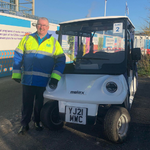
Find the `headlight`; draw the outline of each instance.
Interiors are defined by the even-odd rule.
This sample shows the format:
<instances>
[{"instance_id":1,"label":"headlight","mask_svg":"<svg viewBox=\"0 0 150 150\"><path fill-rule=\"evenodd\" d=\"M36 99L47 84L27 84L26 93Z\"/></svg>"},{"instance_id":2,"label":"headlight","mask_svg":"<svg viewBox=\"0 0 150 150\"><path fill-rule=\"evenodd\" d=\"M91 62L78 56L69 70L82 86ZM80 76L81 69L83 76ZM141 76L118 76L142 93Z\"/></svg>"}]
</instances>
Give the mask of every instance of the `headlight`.
<instances>
[{"instance_id":1,"label":"headlight","mask_svg":"<svg viewBox=\"0 0 150 150\"><path fill-rule=\"evenodd\" d=\"M118 88L116 83L112 82L108 82L106 85L106 88L108 92L113 93L117 91L117 87Z\"/></svg>"}]
</instances>

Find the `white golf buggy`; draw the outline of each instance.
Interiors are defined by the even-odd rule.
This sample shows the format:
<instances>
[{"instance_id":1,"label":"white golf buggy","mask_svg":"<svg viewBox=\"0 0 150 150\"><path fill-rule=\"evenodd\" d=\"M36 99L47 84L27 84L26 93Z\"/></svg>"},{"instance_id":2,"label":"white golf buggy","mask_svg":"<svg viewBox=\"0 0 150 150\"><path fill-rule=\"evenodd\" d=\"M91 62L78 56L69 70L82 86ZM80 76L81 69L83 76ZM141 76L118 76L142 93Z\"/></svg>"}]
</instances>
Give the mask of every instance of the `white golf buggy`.
<instances>
[{"instance_id":1,"label":"white golf buggy","mask_svg":"<svg viewBox=\"0 0 150 150\"><path fill-rule=\"evenodd\" d=\"M129 18L125 16L110 16L104 17L88 18L60 23L60 28L57 32L59 35L58 39L66 55L67 60L66 67L56 89L51 89L48 84L44 93L44 97L51 100L45 103L41 111L41 120L44 126L52 130L57 130L62 128L65 122L84 125L89 124L94 124L99 120L101 120L104 126L104 132L108 140L118 143L123 142L127 137L129 129L130 119L130 111L137 88L137 72L136 63L141 57L141 52L140 48L133 48L134 42L134 27Z\"/></svg>"}]
</instances>

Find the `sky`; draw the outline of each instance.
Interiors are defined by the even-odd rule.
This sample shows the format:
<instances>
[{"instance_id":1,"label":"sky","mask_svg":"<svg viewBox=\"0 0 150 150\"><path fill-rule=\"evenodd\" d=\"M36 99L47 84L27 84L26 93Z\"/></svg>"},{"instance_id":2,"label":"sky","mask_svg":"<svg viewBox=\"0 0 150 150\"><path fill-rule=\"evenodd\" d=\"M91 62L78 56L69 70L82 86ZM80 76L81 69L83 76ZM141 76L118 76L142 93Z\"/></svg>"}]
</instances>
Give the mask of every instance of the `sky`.
<instances>
[{"instance_id":1,"label":"sky","mask_svg":"<svg viewBox=\"0 0 150 150\"><path fill-rule=\"evenodd\" d=\"M81 19L87 17L97 17L104 16L105 4L105 0L35 0L35 15L40 17L44 17L48 18L51 22L58 22L56 23L77 19ZM126 1L129 9L129 14L130 15L126 14L129 18L135 27L135 31L140 31L142 26L148 26L148 25L145 20L147 20L149 15L150 18L150 0L107 0L106 7L106 16L125 16ZM29 1L27 0L19 0L20 3L23 3ZM25 3L24 6L30 7L32 5L27 6ZM9 0L3 0L9 2L11 1Z\"/></svg>"},{"instance_id":2,"label":"sky","mask_svg":"<svg viewBox=\"0 0 150 150\"><path fill-rule=\"evenodd\" d=\"M47 17L49 20L61 22L66 21L88 17L97 17L104 16L105 4L105 0L35 0L35 15L41 17ZM142 29L140 28L148 24L144 21L147 20L150 13L148 9L149 8L150 10L150 0L107 0L106 7L106 16L125 16L126 1L129 9L129 15L127 15L135 27L136 32Z\"/></svg>"}]
</instances>

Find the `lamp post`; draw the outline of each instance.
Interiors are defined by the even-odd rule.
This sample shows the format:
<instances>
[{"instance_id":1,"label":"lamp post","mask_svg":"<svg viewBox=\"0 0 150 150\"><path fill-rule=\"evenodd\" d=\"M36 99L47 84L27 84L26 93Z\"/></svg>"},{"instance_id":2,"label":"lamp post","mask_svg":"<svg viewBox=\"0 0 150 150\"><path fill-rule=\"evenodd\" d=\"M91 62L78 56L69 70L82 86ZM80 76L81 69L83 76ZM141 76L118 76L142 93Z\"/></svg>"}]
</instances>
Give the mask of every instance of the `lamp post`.
<instances>
[{"instance_id":1,"label":"lamp post","mask_svg":"<svg viewBox=\"0 0 150 150\"><path fill-rule=\"evenodd\" d=\"M104 16L106 16L106 8L107 0L105 0L105 5Z\"/></svg>"}]
</instances>

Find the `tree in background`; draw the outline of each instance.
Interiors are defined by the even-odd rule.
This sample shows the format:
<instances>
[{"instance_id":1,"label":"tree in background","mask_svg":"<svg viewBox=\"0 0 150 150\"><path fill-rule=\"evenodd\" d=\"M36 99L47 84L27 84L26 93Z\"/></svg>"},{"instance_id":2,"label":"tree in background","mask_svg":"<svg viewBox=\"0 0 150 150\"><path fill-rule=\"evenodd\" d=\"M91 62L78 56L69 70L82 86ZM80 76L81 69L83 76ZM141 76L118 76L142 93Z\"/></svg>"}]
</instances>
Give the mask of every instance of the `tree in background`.
<instances>
[{"instance_id":1,"label":"tree in background","mask_svg":"<svg viewBox=\"0 0 150 150\"><path fill-rule=\"evenodd\" d=\"M138 75L141 76L150 76L150 55L149 54L147 55L142 55L141 59L138 63L137 65L138 69ZM148 24L142 27L141 28L143 32L142 31L141 35L150 36L150 17L149 15L148 19L143 20ZM148 38L147 40L149 40ZM149 10L150 12L150 9Z\"/></svg>"},{"instance_id":2,"label":"tree in background","mask_svg":"<svg viewBox=\"0 0 150 150\"><path fill-rule=\"evenodd\" d=\"M150 55L145 55L143 56L142 57L140 61L139 61L137 65L138 69L138 75L141 76L150 76L150 65L149 61L150 59Z\"/></svg>"},{"instance_id":3,"label":"tree in background","mask_svg":"<svg viewBox=\"0 0 150 150\"><path fill-rule=\"evenodd\" d=\"M150 36L150 21L146 21L148 25L143 27L142 28L144 35ZM149 18L149 20L150 20L150 19Z\"/></svg>"},{"instance_id":4,"label":"tree in background","mask_svg":"<svg viewBox=\"0 0 150 150\"><path fill-rule=\"evenodd\" d=\"M69 51L71 51L70 56L69 56L72 61L74 58L74 49L75 37L73 36L68 36L68 41L69 47Z\"/></svg>"},{"instance_id":5,"label":"tree in background","mask_svg":"<svg viewBox=\"0 0 150 150\"><path fill-rule=\"evenodd\" d=\"M68 38L69 50L72 50L73 52L74 42L74 36L68 36Z\"/></svg>"},{"instance_id":6,"label":"tree in background","mask_svg":"<svg viewBox=\"0 0 150 150\"><path fill-rule=\"evenodd\" d=\"M147 19L144 19L144 21L148 24L146 25L145 25L142 27L141 28L144 34L148 36L150 36L150 14ZM149 11L150 13L150 8L147 8Z\"/></svg>"},{"instance_id":7,"label":"tree in background","mask_svg":"<svg viewBox=\"0 0 150 150\"><path fill-rule=\"evenodd\" d=\"M103 46L103 38L99 37L98 44L98 51L102 50Z\"/></svg>"}]
</instances>

